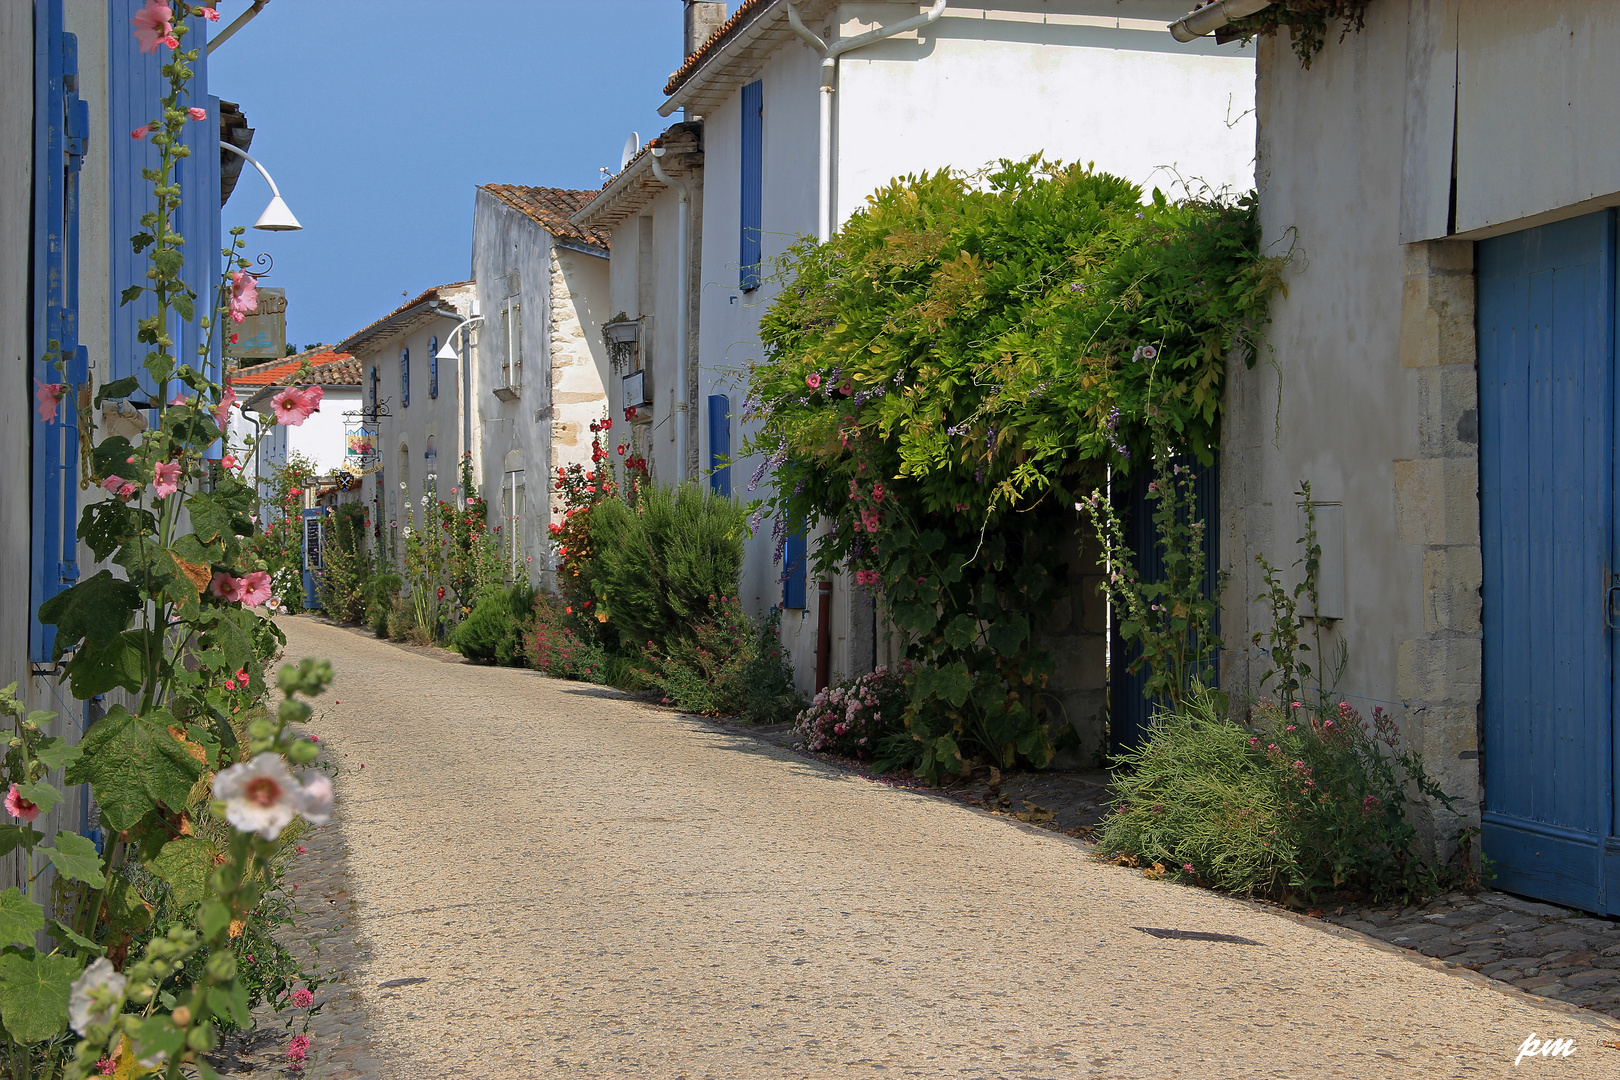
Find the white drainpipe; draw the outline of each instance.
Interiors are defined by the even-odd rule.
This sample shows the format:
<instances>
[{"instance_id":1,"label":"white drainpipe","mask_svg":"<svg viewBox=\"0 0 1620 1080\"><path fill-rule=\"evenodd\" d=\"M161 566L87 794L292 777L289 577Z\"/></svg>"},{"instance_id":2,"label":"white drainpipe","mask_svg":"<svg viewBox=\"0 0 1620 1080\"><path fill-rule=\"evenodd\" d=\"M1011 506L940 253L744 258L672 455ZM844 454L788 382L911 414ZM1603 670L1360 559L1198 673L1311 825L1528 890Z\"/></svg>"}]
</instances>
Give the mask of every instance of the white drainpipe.
<instances>
[{"instance_id":1,"label":"white drainpipe","mask_svg":"<svg viewBox=\"0 0 1620 1080\"><path fill-rule=\"evenodd\" d=\"M665 151L664 146L653 146L652 151L652 170L658 181L678 191L677 292L675 315L677 389L675 397L676 449L677 458L676 484L683 483L687 478L686 438L688 419L687 337L688 295L688 229L690 192L686 183L666 173L661 164Z\"/></svg>"},{"instance_id":2,"label":"white drainpipe","mask_svg":"<svg viewBox=\"0 0 1620 1080\"><path fill-rule=\"evenodd\" d=\"M885 27L880 27L851 38L837 41L830 46L806 27L793 4L786 4L791 28L821 57L820 76L818 222L818 238L825 243L835 230L832 203L833 152L832 133L833 97L835 90L838 58L845 53L882 39L930 24L939 18L946 8L948 0L937 0L928 11Z\"/></svg>"},{"instance_id":3,"label":"white drainpipe","mask_svg":"<svg viewBox=\"0 0 1620 1080\"><path fill-rule=\"evenodd\" d=\"M1170 24L1168 28L1177 41L1189 42L1219 30L1234 20L1249 16L1271 5L1274 0L1216 0Z\"/></svg>"}]
</instances>

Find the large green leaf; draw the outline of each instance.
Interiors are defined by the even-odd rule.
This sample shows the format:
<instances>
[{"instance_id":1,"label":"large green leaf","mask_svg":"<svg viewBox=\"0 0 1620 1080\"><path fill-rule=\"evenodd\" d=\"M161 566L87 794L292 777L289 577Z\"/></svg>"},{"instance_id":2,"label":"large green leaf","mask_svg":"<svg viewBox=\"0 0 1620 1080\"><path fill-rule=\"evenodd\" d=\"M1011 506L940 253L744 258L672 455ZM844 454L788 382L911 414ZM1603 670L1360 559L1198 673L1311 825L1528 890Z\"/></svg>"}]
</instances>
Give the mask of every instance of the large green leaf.
<instances>
[{"instance_id":1,"label":"large green leaf","mask_svg":"<svg viewBox=\"0 0 1620 1080\"><path fill-rule=\"evenodd\" d=\"M30 959L17 954L0 955L0 1016L7 1031L19 1042L30 1043L52 1038L67 1029L70 988L82 969L82 960L55 953Z\"/></svg>"},{"instance_id":2,"label":"large green leaf","mask_svg":"<svg viewBox=\"0 0 1620 1080\"><path fill-rule=\"evenodd\" d=\"M43 839L43 835L30 827L14 825L0 826L0 857L8 853L20 846L30 846Z\"/></svg>"},{"instance_id":3,"label":"large green leaf","mask_svg":"<svg viewBox=\"0 0 1620 1080\"><path fill-rule=\"evenodd\" d=\"M35 756L50 769L62 769L81 755L82 751L77 745L71 744L64 738L53 737L41 741L35 752Z\"/></svg>"},{"instance_id":4,"label":"large green leaf","mask_svg":"<svg viewBox=\"0 0 1620 1080\"><path fill-rule=\"evenodd\" d=\"M167 731L168 713L157 711L147 717L136 717L117 705L88 732L81 743L85 754L67 770L67 783L91 783L106 826L115 832L130 829L160 804L172 810L182 809L192 787L204 769Z\"/></svg>"},{"instance_id":5,"label":"large green leaf","mask_svg":"<svg viewBox=\"0 0 1620 1080\"><path fill-rule=\"evenodd\" d=\"M13 886L0 894L0 946L15 944L31 945L37 932L45 926L43 909L40 904L25 896Z\"/></svg>"},{"instance_id":6,"label":"large green leaf","mask_svg":"<svg viewBox=\"0 0 1620 1080\"><path fill-rule=\"evenodd\" d=\"M95 889L102 889L106 882L102 868L102 860L92 841L75 833L62 832L57 835L54 848L48 847L39 850L48 855L60 875L69 879L83 882Z\"/></svg>"},{"instance_id":7,"label":"large green leaf","mask_svg":"<svg viewBox=\"0 0 1620 1080\"><path fill-rule=\"evenodd\" d=\"M187 908L201 903L208 896L207 881L214 868L212 853L207 845L194 837L182 837L166 843L149 867L171 887L175 904Z\"/></svg>"},{"instance_id":8,"label":"large green leaf","mask_svg":"<svg viewBox=\"0 0 1620 1080\"><path fill-rule=\"evenodd\" d=\"M965 664L959 661L937 670L934 682L934 691L938 696L947 700L953 705L959 708L965 703L972 689L972 676Z\"/></svg>"},{"instance_id":9,"label":"large green leaf","mask_svg":"<svg viewBox=\"0 0 1620 1080\"><path fill-rule=\"evenodd\" d=\"M132 583L115 578L108 569L78 583L42 604L39 609L39 621L57 627L54 659L82 642L91 648L110 646L130 623L131 616L140 604L139 590Z\"/></svg>"},{"instance_id":10,"label":"large green leaf","mask_svg":"<svg viewBox=\"0 0 1620 1080\"><path fill-rule=\"evenodd\" d=\"M110 642L102 645L81 647L63 666L74 696L80 699L87 699L120 687L137 694L143 683L147 665L146 631L131 629L120 634Z\"/></svg>"},{"instance_id":11,"label":"large green leaf","mask_svg":"<svg viewBox=\"0 0 1620 1080\"><path fill-rule=\"evenodd\" d=\"M109 436L96 445L91 452L93 474L98 477L105 477L115 475L133 477L137 470L126 460L134 454L134 448L127 439L121 436Z\"/></svg>"},{"instance_id":12,"label":"large green leaf","mask_svg":"<svg viewBox=\"0 0 1620 1080\"><path fill-rule=\"evenodd\" d=\"M59 944L65 947L71 945L84 952L97 956L103 955L106 951L105 947L87 939L59 920L52 919L47 931Z\"/></svg>"},{"instance_id":13,"label":"large green leaf","mask_svg":"<svg viewBox=\"0 0 1620 1080\"><path fill-rule=\"evenodd\" d=\"M128 398L139 391L140 387L138 378L131 376L103 384L96 394L95 403L98 407L104 400ZM135 291L132 297L130 288L125 290L121 303L127 303L140 293L140 286L131 286Z\"/></svg>"},{"instance_id":14,"label":"large green leaf","mask_svg":"<svg viewBox=\"0 0 1620 1080\"><path fill-rule=\"evenodd\" d=\"M90 503L84 508L76 535L89 546L97 561L103 561L121 546L138 536L155 528L155 520L151 513L117 499L108 499Z\"/></svg>"},{"instance_id":15,"label":"large green leaf","mask_svg":"<svg viewBox=\"0 0 1620 1080\"><path fill-rule=\"evenodd\" d=\"M943 633L944 641L950 646L960 649L965 648L972 644L978 635L977 620L966 612L955 616L947 625Z\"/></svg>"},{"instance_id":16,"label":"large green leaf","mask_svg":"<svg viewBox=\"0 0 1620 1080\"><path fill-rule=\"evenodd\" d=\"M253 625L259 619L250 609L235 607L220 610L212 627L202 635L206 644L220 649L226 666L233 672L248 666L253 654Z\"/></svg>"},{"instance_id":17,"label":"large green leaf","mask_svg":"<svg viewBox=\"0 0 1620 1080\"><path fill-rule=\"evenodd\" d=\"M1027 617L1020 612L1002 614L991 623L987 638L989 645L1003 656L1012 656L1029 634L1029 623Z\"/></svg>"}]
</instances>

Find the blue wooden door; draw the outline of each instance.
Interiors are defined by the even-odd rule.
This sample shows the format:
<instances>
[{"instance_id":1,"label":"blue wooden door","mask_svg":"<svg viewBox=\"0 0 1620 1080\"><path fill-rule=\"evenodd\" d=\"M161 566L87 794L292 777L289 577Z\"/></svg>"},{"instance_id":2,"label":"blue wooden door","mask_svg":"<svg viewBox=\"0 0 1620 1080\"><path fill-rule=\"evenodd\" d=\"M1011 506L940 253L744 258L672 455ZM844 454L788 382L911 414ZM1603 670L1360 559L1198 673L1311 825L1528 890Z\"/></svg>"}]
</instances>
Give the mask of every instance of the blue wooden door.
<instances>
[{"instance_id":1,"label":"blue wooden door","mask_svg":"<svg viewBox=\"0 0 1620 1080\"><path fill-rule=\"evenodd\" d=\"M1484 796L1482 850L1496 865L1495 887L1603 913L1620 911L1620 844L1615 837L1615 621L1607 608L1615 578L1615 220L1612 210L1480 242L1478 256L1481 523L1483 560Z\"/></svg>"}]
</instances>

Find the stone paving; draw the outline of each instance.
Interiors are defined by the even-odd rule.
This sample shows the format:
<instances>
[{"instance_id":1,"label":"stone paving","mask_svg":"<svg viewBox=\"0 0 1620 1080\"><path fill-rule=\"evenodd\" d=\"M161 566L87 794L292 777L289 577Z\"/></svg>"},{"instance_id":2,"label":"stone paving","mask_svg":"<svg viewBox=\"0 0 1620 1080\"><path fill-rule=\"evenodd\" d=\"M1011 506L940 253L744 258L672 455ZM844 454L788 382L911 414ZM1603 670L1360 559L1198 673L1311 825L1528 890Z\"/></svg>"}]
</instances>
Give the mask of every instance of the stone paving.
<instances>
[{"instance_id":1,"label":"stone paving","mask_svg":"<svg viewBox=\"0 0 1620 1080\"><path fill-rule=\"evenodd\" d=\"M1376 936L1170 884L1100 862L1083 841L925 793L872 784L768 743L595 688L418 654L307 618L284 619L291 656L331 656L339 683L311 724L340 760L339 812L292 875L317 930L322 960L342 970L314 1027L310 1079L453 1077L958 1077L1039 1080L1056 1077L1346 1077L1519 1075L1513 1060L1527 1036L1573 1038L1571 1057L1522 1065L1590 1078L1620 1074L1620 1025L1409 951L1393 939L1444 923L1397 911ZM1503 922L1500 935L1599 932L1566 916L1501 909L1536 923ZM1258 944L1149 935L1138 927L1232 935ZM236 1070L280 1071L273 1049Z\"/></svg>"}]
</instances>

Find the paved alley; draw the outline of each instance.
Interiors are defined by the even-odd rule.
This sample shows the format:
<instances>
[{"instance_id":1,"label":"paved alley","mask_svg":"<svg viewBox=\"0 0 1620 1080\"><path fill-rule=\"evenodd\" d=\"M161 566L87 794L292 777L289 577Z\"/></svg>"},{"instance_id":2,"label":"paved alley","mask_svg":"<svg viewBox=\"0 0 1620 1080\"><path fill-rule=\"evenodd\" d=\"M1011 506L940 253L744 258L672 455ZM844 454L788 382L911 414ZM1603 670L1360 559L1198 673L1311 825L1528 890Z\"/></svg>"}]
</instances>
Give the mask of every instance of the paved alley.
<instances>
[{"instance_id":1,"label":"paved alley","mask_svg":"<svg viewBox=\"0 0 1620 1080\"><path fill-rule=\"evenodd\" d=\"M328 1010L367 1040L365 1075L392 1078L463 1077L811 1078L1308 1077L1620 1076L1620 1026L1521 994L1472 973L1440 971L1351 932L1307 923L1096 861L1084 843L992 818L959 804L846 776L790 752L590 686L550 680L530 671L468 666L452 654L400 647L308 618L283 619L289 657L330 656L338 679L310 725L340 763L337 815L322 841L344 851L347 896L322 901L353 916L346 987ZM1514 1059L1530 1035L1573 1039L1570 1057ZM1235 935L1258 944L1152 937L1135 926ZM352 1075L337 1057L323 1073L317 1037L313 1075L336 1080Z\"/></svg>"}]
</instances>

